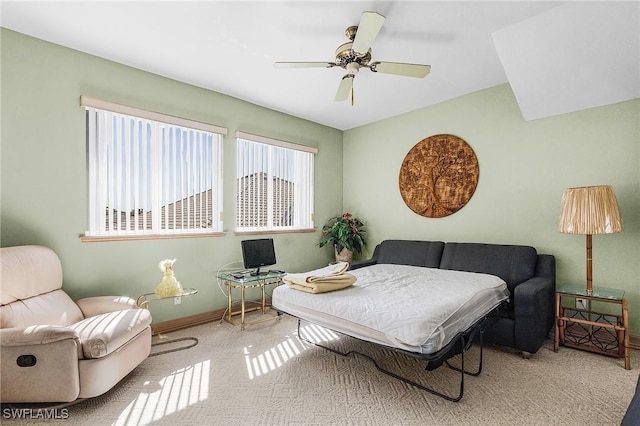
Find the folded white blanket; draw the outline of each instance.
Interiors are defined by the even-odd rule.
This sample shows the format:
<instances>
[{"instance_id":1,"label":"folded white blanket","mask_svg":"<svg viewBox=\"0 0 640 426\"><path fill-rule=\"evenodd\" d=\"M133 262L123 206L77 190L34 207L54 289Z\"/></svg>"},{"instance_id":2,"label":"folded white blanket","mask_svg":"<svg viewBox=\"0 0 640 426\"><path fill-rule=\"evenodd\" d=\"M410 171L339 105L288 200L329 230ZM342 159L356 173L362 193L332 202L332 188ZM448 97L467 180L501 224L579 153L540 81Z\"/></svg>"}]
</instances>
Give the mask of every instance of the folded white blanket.
<instances>
[{"instance_id":1,"label":"folded white blanket","mask_svg":"<svg viewBox=\"0 0 640 426\"><path fill-rule=\"evenodd\" d=\"M283 277L283 281L291 287L295 289L311 293L320 293L342 289L350 286L356 281L356 277L346 272L349 266L348 262L340 262L326 267L303 273L289 274Z\"/></svg>"}]
</instances>

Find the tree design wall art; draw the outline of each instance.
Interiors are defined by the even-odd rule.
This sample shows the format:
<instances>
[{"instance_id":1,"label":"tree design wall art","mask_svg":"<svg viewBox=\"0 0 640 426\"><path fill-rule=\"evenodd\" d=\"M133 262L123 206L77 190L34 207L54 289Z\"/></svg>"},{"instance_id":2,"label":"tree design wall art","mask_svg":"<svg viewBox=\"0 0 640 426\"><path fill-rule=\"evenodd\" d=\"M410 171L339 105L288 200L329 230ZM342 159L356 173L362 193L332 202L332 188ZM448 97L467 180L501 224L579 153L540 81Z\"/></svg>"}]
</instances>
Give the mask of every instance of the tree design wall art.
<instances>
[{"instance_id":1,"label":"tree design wall art","mask_svg":"<svg viewBox=\"0 0 640 426\"><path fill-rule=\"evenodd\" d=\"M479 166L475 154L469 145L462 139L456 136L445 134L439 134L424 139L415 145L405 157L400 169L399 184L401 195L407 206L413 211L421 216L433 218L449 216L464 207L470 200L477 186L479 174Z\"/></svg>"}]
</instances>

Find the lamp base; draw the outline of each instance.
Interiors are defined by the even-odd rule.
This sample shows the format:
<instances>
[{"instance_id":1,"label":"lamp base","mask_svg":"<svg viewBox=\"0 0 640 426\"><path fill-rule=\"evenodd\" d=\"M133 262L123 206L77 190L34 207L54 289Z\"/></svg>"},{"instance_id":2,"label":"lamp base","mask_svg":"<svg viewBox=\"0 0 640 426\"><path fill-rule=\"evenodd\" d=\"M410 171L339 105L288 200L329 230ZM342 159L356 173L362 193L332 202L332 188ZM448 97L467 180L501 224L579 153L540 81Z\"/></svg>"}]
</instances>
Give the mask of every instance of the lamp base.
<instances>
[{"instance_id":1,"label":"lamp base","mask_svg":"<svg viewBox=\"0 0 640 426\"><path fill-rule=\"evenodd\" d=\"M593 296L593 286L592 281L593 283L592 270L592 234L586 234L586 292L588 296Z\"/></svg>"}]
</instances>

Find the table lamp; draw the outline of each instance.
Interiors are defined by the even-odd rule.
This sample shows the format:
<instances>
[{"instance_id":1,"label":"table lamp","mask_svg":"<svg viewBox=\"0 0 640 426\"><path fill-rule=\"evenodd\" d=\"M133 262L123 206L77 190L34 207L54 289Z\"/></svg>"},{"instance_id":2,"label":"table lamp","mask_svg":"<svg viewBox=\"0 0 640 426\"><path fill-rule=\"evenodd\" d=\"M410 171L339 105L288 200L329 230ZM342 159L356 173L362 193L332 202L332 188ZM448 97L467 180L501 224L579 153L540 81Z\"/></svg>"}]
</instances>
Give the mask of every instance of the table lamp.
<instances>
[{"instance_id":1,"label":"table lamp","mask_svg":"<svg viewBox=\"0 0 640 426\"><path fill-rule=\"evenodd\" d=\"M585 187L569 188L564 191L562 198L562 207L560 217L559 232L564 233L586 235L586 268L587 282L586 287L587 295L593 295L592 272L592 235L622 232L622 224L615 195L612 186L606 185Z\"/></svg>"}]
</instances>

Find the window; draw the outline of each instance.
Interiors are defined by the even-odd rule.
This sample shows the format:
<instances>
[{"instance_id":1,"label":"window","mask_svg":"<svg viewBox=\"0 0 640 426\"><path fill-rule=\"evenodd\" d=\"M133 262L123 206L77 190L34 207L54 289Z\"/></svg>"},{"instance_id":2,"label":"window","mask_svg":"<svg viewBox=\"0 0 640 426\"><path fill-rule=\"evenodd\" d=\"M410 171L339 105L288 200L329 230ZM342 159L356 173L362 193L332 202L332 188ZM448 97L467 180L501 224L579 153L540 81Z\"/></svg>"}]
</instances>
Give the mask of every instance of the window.
<instances>
[{"instance_id":1,"label":"window","mask_svg":"<svg viewBox=\"0 0 640 426\"><path fill-rule=\"evenodd\" d=\"M238 232L280 231L309 229L313 227L314 189L313 185L314 167L314 155L317 149L240 132L237 132L237 193L236 226Z\"/></svg>"},{"instance_id":2,"label":"window","mask_svg":"<svg viewBox=\"0 0 640 426\"><path fill-rule=\"evenodd\" d=\"M87 112L88 174L89 218L86 236L126 236L210 233L222 231L222 137L226 129L83 97L80 102Z\"/></svg>"}]
</instances>

